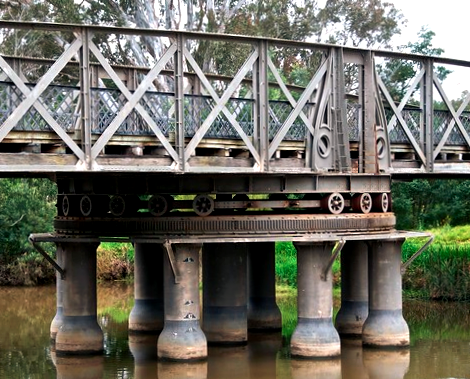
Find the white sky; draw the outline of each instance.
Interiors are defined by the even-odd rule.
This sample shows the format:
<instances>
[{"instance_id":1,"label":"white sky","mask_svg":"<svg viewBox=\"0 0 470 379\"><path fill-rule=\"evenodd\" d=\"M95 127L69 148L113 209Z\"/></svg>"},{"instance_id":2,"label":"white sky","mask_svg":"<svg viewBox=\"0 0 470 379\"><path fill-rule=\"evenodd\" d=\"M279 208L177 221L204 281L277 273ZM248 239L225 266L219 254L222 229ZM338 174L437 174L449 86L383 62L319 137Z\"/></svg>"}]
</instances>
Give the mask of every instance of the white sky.
<instances>
[{"instance_id":1,"label":"white sky","mask_svg":"<svg viewBox=\"0 0 470 379\"><path fill-rule=\"evenodd\" d=\"M401 10L407 22L406 26L402 27L402 34L396 37L392 40L393 46L404 45L410 42L417 41L417 36L422 26L428 26L428 29L436 33L433 39L433 46L446 50L442 56L452 58L470 61L470 0L382 0L382 2L390 2L394 4L397 9ZM459 98L463 90L470 90L470 68L458 68L453 67L447 67L453 71L444 82L443 86L448 96L452 99ZM319 5L322 6L326 0L318 0Z\"/></svg>"},{"instance_id":2,"label":"white sky","mask_svg":"<svg viewBox=\"0 0 470 379\"><path fill-rule=\"evenodd\" d=\"M469 41L470 33L467 31L470 23L470 0L382 0L392 2L398 10L400 9L408 21L406 26L402 29L402 34L396 37L394 41L396 45L400 45L417 40L417 36L422 26L426 26L436 34L433 40L433 46L445 49L443 56L450 58L466 60L470 61L470 54ZM444 82L443 86L447 94L451 98L459 98L463 90L470 90L470 68L462 68L448 67L453 71Z\"/></svg>"}]
</instances>

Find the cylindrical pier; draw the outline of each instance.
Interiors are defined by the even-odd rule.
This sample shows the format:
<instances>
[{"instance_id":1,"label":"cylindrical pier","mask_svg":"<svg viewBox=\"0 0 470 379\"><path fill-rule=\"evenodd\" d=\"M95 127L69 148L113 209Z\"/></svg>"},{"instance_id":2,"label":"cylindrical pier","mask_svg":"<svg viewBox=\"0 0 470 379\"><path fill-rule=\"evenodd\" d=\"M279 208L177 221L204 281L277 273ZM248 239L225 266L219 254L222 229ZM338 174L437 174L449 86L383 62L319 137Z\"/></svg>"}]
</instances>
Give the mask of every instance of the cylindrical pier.
<instances>
[{"instance_id":1,"label":"cylindrical pier","mask_svg":"<svg viewBox=\"0 0 470 379\"><path fill-rule=\"evenodd\" d=\"M161 244L135 243L135 250L134 279L134 306L129 316L129 333L159 333L163 328L164 321L163 304L163 248Z\"/></svg>"},{"instance_id":2,"label":"cylindrical pier","mask_svg":"<svg viewBox=\"0 0 470 379\"><path fill-rule=\"evenodd\" d=\"M51 323L50 329L50 333L51 341L55 341L57 333L59 329L63 322L63 286L62 282L61 275L57 270L56 272L56 313ZM56 261L59 266L63 268L63 261L62 257L63 253L61 244L57 244L56 255Z\"/></svg>"},{"instance_id":3,"label":"cylindrical pier","mask_svg":"<svg viewBox=\"0 0 470 379\"><path fill-rule=\"evenodd\" d=\"M204 245L203 256L203 329L209 343L216 344L238 345L247 343L247 248L246 243L208 243Z\"/></svg>"},{"instance_id":4,"label":"cylindrical pier","mask_svg":"<svg viewBox=\"0 0 470 379\"><path fill-rule=\"evenodd\" d=\"M281 313L276 303L275 284L275 242L262 242L258 243L248 243L248 287L249 291L248 314L248 329L251 331L259 331L263 332L278 331L282 330L282 320Z\"/></svg>"},{"instance_id":5,"label":"cylindrical pier","mask_svg":"<svg viewBox=\"0 0 470 379\"><path fill-rule=\"evenodd\" d=\"M404 239L398 240L384 240L375 242L371 242L371 248L369 252L369 315L363 327L363 343L366 346L377 347L404 347L409 346L410 340L408 326L402 315L402 279L400 270L401 266L401 247Z\"/></svg>"},{"instance_id":6,"label":"cylindrical pier","mask_svg":"<svg viewBox=\"0 0 470 379\"><path fill-rule=\"evenodd\" d=\"M205 336L200 327L199 292L199 256L200 244L174 244L172 250L175 254L171 258L164 253L164 311L165 315L164 328L158 339L158 357L167 360L199 360L207 358L207 342Z\"/></svg>"},{"instance_id":7,"label":"cylindrical pier","mask_svg":"<svg viewBox=\"0 0 470 379\"><path fill-rule=\"evenodd\" d=\"M97 322L96 264L96 250L98 245L94 243L86 243L68 242L61 243L63 263L66 275L62 282L63 296L63 322L56 335L56 349L57 355L72 354L95 354L103 351L103 333Z\"/></svg>"},{"instance_id":8,"label":"cylindrical pier","mask_svg":"<svg viewBox=\"0 0 470 379\"><path fill-rule=\"evenodd\" d=\"M308 358L322 358L335 357L340 354L340 339L338 333L333 325L332 318L333 301L332 296L332 277L331 268L325 272L327 266L331 256L333 244L329 242L323 243L294 243L297 250L298 284L298 323L291 339L291 353L293 357Z\"/></svg>"},{"instance_id":9,"label":"cylindrical pier","mask_svg":"<svg viewBox=\"0 0 470 379\"><path fill-rule=\"evenodd\" d=\"M368 315L368 247L366 241L355 241L353 240L346 243L341 252L341 307L336 318L336 328L341 337L352 338L361 338L363 325Z\"/></svg>"}]
</instances>

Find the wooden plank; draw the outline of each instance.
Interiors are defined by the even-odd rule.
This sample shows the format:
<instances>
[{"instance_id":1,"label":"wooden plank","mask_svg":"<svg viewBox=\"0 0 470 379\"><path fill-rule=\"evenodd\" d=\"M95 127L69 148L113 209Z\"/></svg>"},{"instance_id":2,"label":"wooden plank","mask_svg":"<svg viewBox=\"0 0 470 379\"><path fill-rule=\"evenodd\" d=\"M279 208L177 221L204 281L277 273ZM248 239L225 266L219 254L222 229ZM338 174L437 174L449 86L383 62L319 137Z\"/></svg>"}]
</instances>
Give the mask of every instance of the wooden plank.
<instances>
[{"instance_id":1,"label":"wooden plank","mask_svg":"<svg viewBox=\"0 0 470 379\"><path fill-rule=\"evenodd\" d=\"M230 157L208 156L196 156L189 159L189 165L192 167L247 167L252 167L255 161L251 158L236 158Z\"/></svg>"},{"instance_id":2,"label":"wooden plank","mask_svg":"<svg viewBox=\"0 0 470 379\"><path fill-rule=\"evenodd\" d=\"M48 166L64 166L72 166L76 164L78 160L76 156L72 154L47 154L27 153L23 152L21 153L0 153L0 166L10 166L13 168L16 166L30 165L31 167Z\"/></svg>"},{"instance_id":3,"label":"wooden plank","mask_svg":"<svg viewBox=\"0 0 470 379\"><path fill-rule=\"evenodd\" d=\"M164 157L144 156L111 156L101 155L96 158L96 162L101 166L136 166L149 169L156 166L162 167L163 166L170 166L173 161L171 158Z\"/></svg>"}]
</instances>

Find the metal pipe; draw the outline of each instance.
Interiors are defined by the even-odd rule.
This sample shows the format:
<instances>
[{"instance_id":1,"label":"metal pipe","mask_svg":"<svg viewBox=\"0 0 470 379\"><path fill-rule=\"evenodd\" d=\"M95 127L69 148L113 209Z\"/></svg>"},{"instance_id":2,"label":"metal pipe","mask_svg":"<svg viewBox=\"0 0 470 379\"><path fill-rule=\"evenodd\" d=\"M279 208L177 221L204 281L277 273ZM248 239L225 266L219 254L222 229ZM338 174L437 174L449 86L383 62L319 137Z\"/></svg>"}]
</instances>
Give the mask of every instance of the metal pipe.
<instances>
[{"instance_id":1,"label":"metal pipe","mask_svg":"<svg viewBox=\"0 0 470 379\"><path fill-rule=\"evenodd\" d=\"M28 238L28 239L36 250L40 254L55 268L55 270L59 272L61 280L65 280L65 270L61 267L59 265L54 259L50 257L44 249L36 242L34 233L33 235L32 233Z\"/></svg>"},{"instance_id":2,"label":"metal pipe","mask_svg":"<svg viewBox=\"0 0 470 379\"><path fill-rule=\"evenodd\" d=\"M402 276L411 263L427 249L434 240L435 236L431 235L426 243L404 263L401 265L401 269L400 270Z\"/></svg>"}]
</instances>

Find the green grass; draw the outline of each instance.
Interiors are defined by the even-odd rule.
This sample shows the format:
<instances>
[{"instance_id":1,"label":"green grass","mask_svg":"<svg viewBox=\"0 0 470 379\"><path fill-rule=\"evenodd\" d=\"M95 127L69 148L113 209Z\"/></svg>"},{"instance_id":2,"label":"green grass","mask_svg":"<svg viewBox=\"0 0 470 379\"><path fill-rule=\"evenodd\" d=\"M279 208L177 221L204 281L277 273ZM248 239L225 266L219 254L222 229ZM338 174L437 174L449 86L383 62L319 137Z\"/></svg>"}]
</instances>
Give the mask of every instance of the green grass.
<instances>
[{"instance_id":1,"label":"green grass","mask_svg":"<svg viewBox=\"0 0 470 379\"><path fill-rule=\"evenodd\" d=\"M430 230L435 237L434 243L410 265L403 277L403 286L408 296L443 300L464 301L470 300L470 226L446 227ZM403 261L408 260L424 243L425 239L408 239L403 246Z\"/></svg>"}]
</instances>

